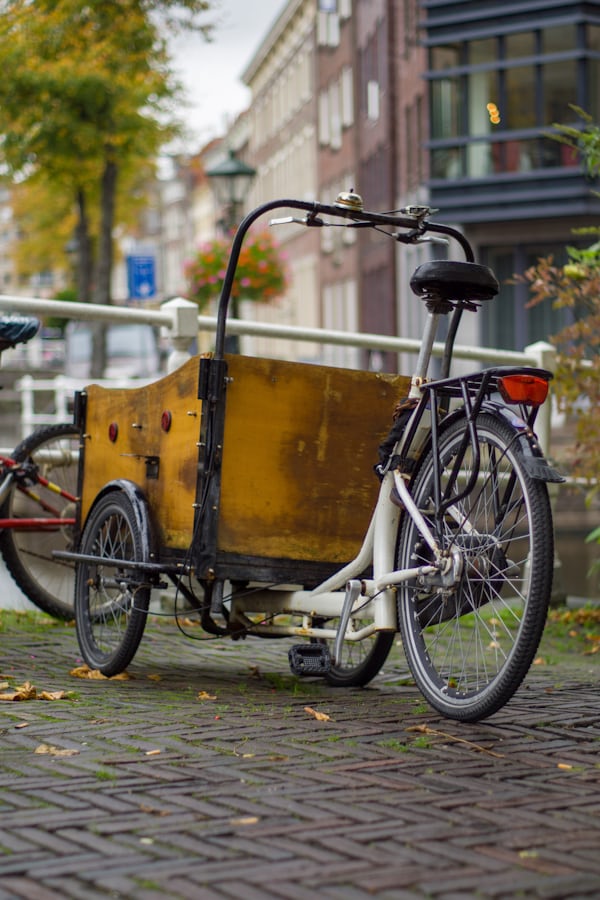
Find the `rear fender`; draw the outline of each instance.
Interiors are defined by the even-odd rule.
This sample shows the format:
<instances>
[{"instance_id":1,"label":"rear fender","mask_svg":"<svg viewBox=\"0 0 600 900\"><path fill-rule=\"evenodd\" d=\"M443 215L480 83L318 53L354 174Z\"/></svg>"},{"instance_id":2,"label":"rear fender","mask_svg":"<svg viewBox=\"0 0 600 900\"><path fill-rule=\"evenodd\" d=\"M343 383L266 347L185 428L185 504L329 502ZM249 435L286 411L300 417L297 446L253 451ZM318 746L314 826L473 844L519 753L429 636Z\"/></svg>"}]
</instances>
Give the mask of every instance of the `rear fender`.
<instances>
[{"instance_id":1,"label":"rear fender","mask_svg":"<svg viewBox=\"0 0 600 900\"><path fill-rule=\"evenodd\" d=\"M106 495L112 492L122 492L126 494L131 504L135 517L135 521L141 537L143 561L151 561L155 555L155 537L156 531L153 527L149 505L146 496L138 485L128 479L116 479L105 484L95 498L91 506L86 519L86 523L99 500Z\"/></svg>"},{"instance_id":2,"label":"rear fender","mask_svg":"<svg viewBox=\"0 0 600 900\"><path fill-rule=\"evenodd\" d=\"M547 461L537 438L534 432L512 407L494 400L486 400L482 405L482 411L500 418L504 423L508 424L515 434L515 440L521 452L526 469L531 478L537 480L549 483L563 483L566 479L553 467Z\"/></svg>"}]
</instances>

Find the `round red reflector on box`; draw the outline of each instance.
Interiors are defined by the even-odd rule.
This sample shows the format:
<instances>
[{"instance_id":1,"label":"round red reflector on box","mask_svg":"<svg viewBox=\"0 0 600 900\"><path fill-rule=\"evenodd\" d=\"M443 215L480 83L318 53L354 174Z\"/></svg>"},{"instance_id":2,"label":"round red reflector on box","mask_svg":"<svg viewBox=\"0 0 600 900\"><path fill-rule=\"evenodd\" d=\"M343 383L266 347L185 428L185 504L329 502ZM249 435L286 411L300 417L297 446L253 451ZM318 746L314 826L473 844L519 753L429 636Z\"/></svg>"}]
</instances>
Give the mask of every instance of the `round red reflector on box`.
<instances>
[{"instance_id":1,"label":"round red reflector on box","mask_svg":"<svg viewBox=\"0 0 600 900\"><path fill-rule=\"evenodd\" d=\"M161 417L161 427L163 431L168 432L170 429L172 422L172 413L168 410L164 410Z\"/></svg>"},{"instance_id":2,"label":"round red reflector on box","mask_svg":"<svg viewBox=\"0 0 600 900\"><path fill-rule=\"evenodd\" d=\"M540 376L525 374L506 375L498 379L498 389L505 403L523 403L527 405L537 406L543 404L548 394L548 381Z\"/></svg>"},{"instance_id":3,"label":"round red reflector on box","mask_svg":"<svg viewBox=\"0 0 600 900\"><path fill-rule=\"evenodd\" d=\"M110 441L114 443L117 439L119 430L117 422L111 422L108 429L108 436Z\"/></svg>"}]
</instances>

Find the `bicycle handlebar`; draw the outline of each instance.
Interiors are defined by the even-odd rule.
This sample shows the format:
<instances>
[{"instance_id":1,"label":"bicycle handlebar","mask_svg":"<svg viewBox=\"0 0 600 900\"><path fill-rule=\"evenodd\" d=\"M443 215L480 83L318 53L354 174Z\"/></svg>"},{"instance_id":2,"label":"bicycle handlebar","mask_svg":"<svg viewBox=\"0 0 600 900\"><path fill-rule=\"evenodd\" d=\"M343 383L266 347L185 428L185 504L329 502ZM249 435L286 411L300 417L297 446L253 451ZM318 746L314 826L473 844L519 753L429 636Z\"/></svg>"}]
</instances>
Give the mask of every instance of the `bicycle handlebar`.
<instances>
[{"instance_id":1,"label":"bicycle handlebar","mask_svg":"<svg viewBox=\"0 0 600 900\"><path fill-rule=\"evenodd\" d=\"M332 224L319 217L327 216L346 220L345 227L359 228L372 227L385 227L405 230L389 235L402 243L418 243L428 239L436 240L435 235L456 240L462 248L467 262L474 262L474 254L470 244L461 232L449 226L429 221L427 217L431 211L426 207L409 207L403 210L380 213L363 210L361 198L351 192L347 194L341 194L334 205L291 199L280 199L268 202L257 207L244 217L235 234L218 305L215 345L215 358L223 359L227 312L236 269L244 237L253 223L267 212L278 209L305 210L306 216L302 218L288 216L278 220L273 220L272 224L296 223L311 227L322 227Z\"/></svg>"}]
</instances>

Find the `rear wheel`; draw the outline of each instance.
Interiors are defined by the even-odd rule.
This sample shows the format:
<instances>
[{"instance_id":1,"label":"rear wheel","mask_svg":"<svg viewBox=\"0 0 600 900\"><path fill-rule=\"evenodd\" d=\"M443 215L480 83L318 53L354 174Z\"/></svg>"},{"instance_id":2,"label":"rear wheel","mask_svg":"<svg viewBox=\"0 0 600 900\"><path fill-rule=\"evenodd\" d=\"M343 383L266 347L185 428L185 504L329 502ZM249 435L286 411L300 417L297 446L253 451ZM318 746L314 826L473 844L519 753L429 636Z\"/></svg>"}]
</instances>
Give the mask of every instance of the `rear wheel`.
<instances>
[{"instance_id":1,"label":"rear wheel","mask_svg":"<svg viewBox=\"0 0 600 900\"><path fill-rule=\"evenodd\" d=\"M466 425L464 420L455 421L440 437L436 461L440 464L442 496L450 501L439 527L438 537L456 568L451 585L438 574L423 575L399 589L399 621L406 657L418 687L433 707L450 718L474 722L495 712L509 700L524 678L534 658L544 628L552 582L553 542L551 513L546 484L530 478L513 428L489 414L481 414L477 419L480 459L469 447L462 459L459 453ZM433 556L409 516L402 516L398 546L398 569L431 564ZM436 528L434 512L435 459L430 450L416 471L410 492L432 530ZM468 495L459 497L475 467L477 476Z\"/></svg>"},{"instance_id":2,"label":"rear wheel","mask_svg":"<svg viewBox=\"0 0 600 900\"><path fill-rule=\"evenodd\" d=\"M149 547L132 502L125 492L117 490L104 495L97 502L91 511L83 533L80 549L82 555L97 557L97 562L82 561L77 564L75 584L75 606L77 634L82 654L87 664L107 676L113 676L124 670L134 656L144 631L150 598L151 586L133 563L148 561ZM102 559L111 560L111 564L103 564ZM115 560L123 561L116 565Z\"/></svg>"},{"instance_id":3,"label":"rear wheel","mask_svg":"<svg viewBox=\"0 0 600 900\"><path fill-rule=\"evenodd\" d=\"M27 485L14 481L9 493L0 507L0 518L7 519L48 518L64 520L64 524L43 528L5 528L0 534L0 549L7 568L19 587L35 605L45 612L57 618L72 619L74 614L73 599L73 564L53 557L54 550L72 550L75 530L73 523L75 519L79 453L79 432L71 423L40 427L18 445L11 456L16 462L31 462L31 476L28 480L30 495ZM35 481L36 473L54 484L71 496L64 497Z\"/></svg>"}]
</instances>

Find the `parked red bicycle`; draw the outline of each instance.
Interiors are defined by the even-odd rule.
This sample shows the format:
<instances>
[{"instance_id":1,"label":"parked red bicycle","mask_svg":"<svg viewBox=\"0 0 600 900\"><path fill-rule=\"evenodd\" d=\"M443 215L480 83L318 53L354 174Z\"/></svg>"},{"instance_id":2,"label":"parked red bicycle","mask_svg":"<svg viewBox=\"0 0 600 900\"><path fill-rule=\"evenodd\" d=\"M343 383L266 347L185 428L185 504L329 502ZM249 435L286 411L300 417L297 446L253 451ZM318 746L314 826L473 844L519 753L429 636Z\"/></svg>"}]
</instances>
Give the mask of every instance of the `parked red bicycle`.
<instances>
[{"instance_id":1,"label":"parked red bicycle","mask_svg":"<svg viewBox=\"0 0 600 900\"><path fill-rule=\"evenodd\" d=\"M0 551L8 570L23 593L41 610L55 617L65 619L73 618L73 563L53 557L54 550L68 550L73 547L77 500L77 481L80 437L74 425L67 423L40 427L21 442L9 456L0 454ZM0 352L30 340L39 330L39 322L35 318L20 316L0 317Z\"/></svg>"}]
</instances>

